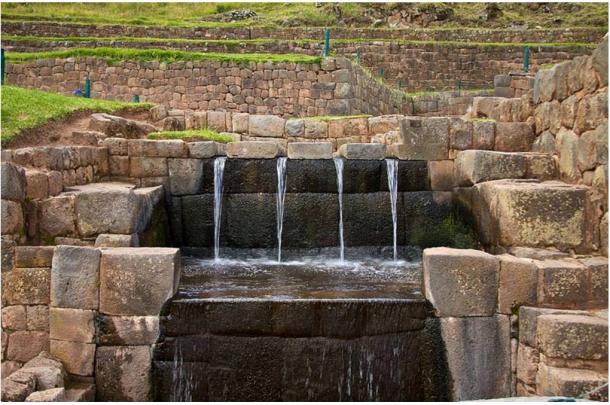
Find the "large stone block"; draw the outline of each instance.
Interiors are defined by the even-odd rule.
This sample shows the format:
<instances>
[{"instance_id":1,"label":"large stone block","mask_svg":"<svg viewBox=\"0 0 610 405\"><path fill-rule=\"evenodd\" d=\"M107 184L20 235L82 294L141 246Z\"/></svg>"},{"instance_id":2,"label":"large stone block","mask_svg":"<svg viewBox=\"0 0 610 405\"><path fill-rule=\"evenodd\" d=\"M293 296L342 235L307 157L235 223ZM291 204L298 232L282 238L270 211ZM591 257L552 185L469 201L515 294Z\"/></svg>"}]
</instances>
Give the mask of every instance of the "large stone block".
<instances>
[{"instance_id":1,"label":"large stone block","mask_svg":"<svg viewBox=\"0 0 610 405\"><path fill-rule=\"evenodd\" d=\"M582 264L575 261L563 260L534 261L539 273L538 301L541 306L556 308L585 308L589 297L589 276L585 268Z\"/></svg>"},{"instance_id":2,"label":"large stone block","mask_svg":"<svg viewBox=\"0 0 610 405\"><path fill-rule=\"evenodd\" d=\"M449 130L450 120L447 118L407 118L400 121L401 135L402 143L388 146L388 155L407 160L444 160L448 158L449 142Z\"/></svg>"},{"instance_id":3,"label":"large stone block","mask_svg":"<svg viewBox=\"0 0 610 405\"><path fill-rule=\"evenodd\" d=\"M201 159L211 158L218 155L225 154L220 152L224 150L219 143L215 142L189 142L187 144L190 158Z\"/></svg>"},{"instance_id":4,"label":"large stone block","mask_svg":"<svg viewBox=\"0 0 610 405\"><path fill-rule=\"evenodd\" d=\"M270 137L283 137L286 120L280 117L269 115L249 115L249 122L248 127L249 131L249 135L253 136Z\"/></svg>"},{"instance_id":5,"label":"large stone block","mask_svg":"<svg viewBox=\"0 0 610 405\"><path fill-rule=\"evenodd\" d=\"M523 305L535 305L537 301L537 289L538 271L532 260L528 259L518 258L507 254L499 256L500 260L500 264L498 294L498 313L513 314L517 308Z\"/></svg>"},{"instance_id":6,"label":"large stone block","mask_svg":"<svg viewBox=\"0 0 610 405\"><path fill-rule=\"evenodd\" d=\"M332 143L328 142L293 142L288 144L287 154L290 159L332 159L333 148Z\"/></svg>"},{"instance_id":7,"label":"large stone block","mask_svg":"<svg viewBox=\"0 0 610 405\"><path fill-rule=\"evenodd\" d=\"M160 157L175 158L186 157L188 152L187 145L183 140L159 140L138 139L128 141L128 153L130 157L138 156L151 157Z\"/></svg>"},{"instance_id":8,"label":"large stone block","mask_svg":"<svg viewBox=\"0 0 610 405\"><path fill-rule=\"evenodd\" d=\"M42 199L48 197L49 193L49 183L47 174L43 172L36 170L26 170L26 174L27 190L26 197L29 199Z\"/></svg>"},{"instance_id":9,"label":"large stone block","mask_svg":"<svg viewBox=\"0 0 610 405\"><path fill-rule=\"evenodd\" d=\"M24 363L36 357L40 352L49 350L49 335L47 332L35 331L18 331L10 334L7 351L7 359Z\"/></svg>"},{"instance_id":10,"label":"large stone block","mask_svg":"<svg viewBox=\"0 0 610 405\"><path fill-rule=\"evenodd\" d=\"M428 171L430 179L430 189L436 191L451 191L455 185L454 178L454 160L443 160L441 161L428 161Z\"/></svg>"},{"instance_id":11,"label":"large stone block","mask_svg":"<svg viewBox=\"0 0 610 405\"><path fill-rule=\"evenodd\" d=\"M286 136L291 137L303 137L305 133L305 121L302 119L290 119L286 121L285 130Z\"/></svg>"},{"instance_id":12,"label":"large stone block","mask_svg":"<svg viewBox=\"0 0 610 405\"><path fill-rule=\"evenodd\" d=\"M133 157L130 157L130 177L157 177L166 176L168 172L167 162L167 158L157 157L144 157L137 156Z\"/></svg>"},{"instance_id":13,"label":"large stone block","mask_svg":"<svg viewBox=\"0 0 610 405\"><path fill-rule=\"evenodd\" d=\"M93 343L86 343L57 340L50 340L50 353L55 357L61 361L68 373L80 376L92 376L94 371L95 351L96 345Z\"/></svg>"},{"instance_id":14,"label":"large stone block","mask_svg":"<svg viewBox=\"0 0 610 405\"><path fill-rule=\"evenodd\" d=\"M511 391L511 365L510 327L508 316L502 315L497 315L490 317L451 318L442 318L438 320L446 352L446 359L452 382L450 397L452 401L459 401L508 397Z\"/></svg>"},{"instance_id":15,"label":"large stone block","mask_svg":"<svg viewBox=\"0 0 610 405\"><path fill-rule=\"evenodd\" d=\"M490 151L476 150L467 150L458 153L455 162L455 168L456 180L460 186L467 186L486 181L505 179L519 179L525 176L527 168L527 158L520 154Z\"/></svg>"},{"instance_id":16,"label":"large stone block","mask_svg":"<svg viewBox=\"0 0 610 405\"><path fill-rule=\"evenodd\" d=\"M49 307L46 305L31 305L26 307L27 326L27 330L44 331L49 331Z\"/></svg>"},{"instance_id":17,"label":"large stone block","mask_svg":"<svg viewBox=\"0 0 610 405\"><path fill-rule=\"evenodd\" d=\"M370 160L381 160L385 158L385 152L386 146L382 144L356 143L349 143L341 145L338 151L339 155L347 159Z\"/></svg>"},{"instance_id":18,"label":"large stone block","mask_svg":"<svg viewBox=\"0 0 610 405\"><path fill-rule=\"evenodd\" d=\"M51 307L49 311L49 330L51 339L62 340L85 343L93 343L96 331L94 320L96 315L96 311L64 308L59 308Z\"/></svg>"},{"instance_id":19,"label":"large stone block","mask_svg":"<svg viewBox=\"0 0 610 405\"><path fill-rule=\"evenodd\" d=\"M312 119L304 120L304 132L302 136L309 139L319 139L328 137L328 122Z\"/></svg>"},{"instance_id":20,"label":"large stone block","mask_svg":"<svg viewBox=\"0 0 610 405\"><path fill-rule=\"evenodd\" d=\"M537 378L537 395L575 397L579 397L607 382L607 376L603 374L590 370L573 369L553 367L540 363Z\"/></svg>"},{"instance_id":21,"label":"large stone block","mask_svg":"<svg viewBox=\"0 0 610 405\"><path fill-rule=\"evenodd\" d=\"M180 275L179 250L171 248L115 248L106 250L102 254L100 270L100 312L110 315L158 315L163 305L177 290Z\"/></svg>"},{"instance_id":22,"label":"large stone block","mask_svg":"<svg viewBox=\"0 0 610 405\"><path fill-rule=\"evenodd\" d=\"M589 303L592 308L608 308L608 259L605 257L591 257L593 258L582 259L580 260L585 266L589 272L590 281L589 294L590 294Z\"/></svg>"},{"instance_id":23,"label":"large stone block","mask_svg":"<svg viewBox=\"0 0 610 405\"><path fill-rule=\"evenodd\" d=\"M17 246L15 249L15 267L24 268L35 268L39 267L46 268L50 268L52 264L52 259L54 252L54 246Z\"/></svg>"},{"instance_id":24,"label":"large stone block","mask_svg":"<svg viewBox=\"0 0 610 405\"><path fill-rule=\"evenodd\" d=\"M231 142L226 145L225 150L228 157L233 158L262 159L273 159L281 155L280 147L276 142L256 141L242 141L238 142Z\"/></svg>"},{"instance_id":25,"label":"large stone block","mask_svg":"<svg viewBox=\"0 0 610 405\"><path fill-rule=\"evenodd\" d=\"M537 338L540 350L546 357L568 359L595 360L603 360L608 358L608 320L592 316L561 314L539 315L537 322Z\"/></svg>"},{"instance_id":26,"label":"large stone block","mask_svg":"<svg viewBox=\"0 0 610 405\"><path fill-rule=\"evenodd\" d=\"M203 181L203 161L200 159L168 159L170 191L172 195L177 195L194 194L198 192L201 186L201 182Z\"/></svg>"},{"instance_id":27,"label":"large stone block","mask_svg":"<svg viewBox=\"0 0 610 405\"><path fill-rule=\"evenodd\" d=\"M50 269L46 268L17 268L12 271L3 274L2 287L3 296L2 300L4 304L12 305L25 304L23 305L49 304L49 294L51 274Z\"/></svg>"},{"instance_id":28,"label":"large stone block","mask_svg":"<svg viewBox=\"0 0 610 405\"><path fill-rule=\"evenodd\" d=\"M482 251L467 249L431 248L423 251L423 283L425 296L433 305L438 316L489 316L495 313L498 283L499 259Z\"/></svg>"},{"instance_id":29,"label":"large stone block","mask_svg":"<svg viewBox=\"0 0 610 405\"><path fill-rule=\"evenodd\" d=\"M1 312L2 316L2 330L26 330L26 307L22 305L11 305L3 307Z\"/></svg>"},{"instance_id":30,"label":"large stone block","mask_svg":"<svg viewBox=\"0 0 610 405\"><path fill-rule=\"evenodd\" d=\"M535 135L530 125L523 122L497 122L496 127L494 149L498 151L507 152L525 152L530 151L533 143L535 139Z\"/></svg>"},{"instance_id":31,"label":"large stone block","mask_svg":"<svg viewBox=\"0 0 610 405\"><path fill-rule=\"evenodd\" d=\"M573 186L554 181L541 182L510 180L496 180L475 185L475 216L482 241L489 244L507 246L543 247L554 246L562 250L572 248L582 251L588 250L590 233L585 216L585 209L587 198L587 187Z\"/></svg>"},{"instance_id":32,"label":"large stone block","mask_svg":"<svg viewBox=\"0 0 610 405\"><path fill-rule=\"evenodd\" d=\"M82 309L98 309L100 251L89 247L67 246L58 246L55 250L53 261L51 281L51 305L56 307Z\"/></svg>"},{"instance_id":33,"label":"large stone block","mask_svg":"<svg viewBox=\"0 0 610 405\"><path fill-rule=\"evenodd\" d=\"M104 113L91 114L91 119L89 124L89 128L95 131L102 132L109 136L117 136L127 138L139 138L143 137L149 133L157 131L157 128L150 124L143 122L124 118Z\"/></svg>"},{"instance_id":34,"label":"large stone block","mask_svg":"<svg viewBox=\"0 0 610 405\"><path fill-rule=\"evenodd\" d=\"M71 195L60 195L60 196L49 198L38 202L38 216L40 233L42 237L69 236L74 235L76 231L75 220L76 216L75 205L75 197Z\"/></svg>"},{"instance_id":35,"label":"large stone block","mask_svg":"<svg viewBox=\"0 0 610 405\"><path fill-rule=\"evenodd\" d=\"M522 306L519 310L519 342L532 347L538 347L537 336L537 324L539 316L544 315L557 314L580 315L587 315L586 311L565 310L561 309L541 308Z\"/></svg>"},{"instance_id":36,"label":"large stone block","mask_svg":"<svg viewBox=\"0 0 610 405\"><path fill-rule=\"evenodd\" d=\"M117 183L100 183L92 185L79 187L75 202L77 222L79 233L84 236L92 236L104 233L129 234L134 233L138 220L141 201L138 195L134 193L133 186Z\"/></svg>"},{"instance_id":37,"label":"large stone block","mask_svg":"<svg viewBox=\"0 0 610 405\"><path fill-rule=\"evenodd\" d=\"M540 359L538 350L524 344L519 343L518 350L516 370L516 376L519 381L527 385L535 386L536 382L536 376Z\"/></svg>"},{"instance_id":38,"label":"large stone block","mask_svg":"<svg viewBox=\"0 0 610 405\"><path fill-rule=\"evenodd\" d=\"M97 320L97 342L101 345L150 345L156 343L160 335L159 320L159 316L112 316L100 315Z\"/></svg>"},{"instance_id":39,"label":"large stone block","mask_svg":"<svg viewBox=\"0 0 610 405\"><path fill-rule=\"evenodd\" d=\"M493 150L494 148L495 141L496 123L493 121L473 121L473 145L474 149L483 150Z\"/></svg>"},{"instance_id":40,"label":"large stone block","mask_svg":"<svg viewBox=\"0 0 610 405\"><path fill-rule=\"evenodd\" d=\"M108 346L106 347L98 347L96 355L96 361L95 378L97 393L96 399L103 401L150 401L152 397L152 384L151 375L152 361L151 348L147 346Z\"/></svg>"},{"instance_id":41,"label":"large stone block","mask_svg":"<svg viewBox=\"0 0 610 405\"><path fill-rule=\"evenodd\" d=\"M2 234L16 234L24 232L24 215L22 205L18 202L2 199L1 202L1 222Z\"/></svg>"},{"instance_id":42,"label":"large stone block","mask_svg":"<svg viewBox=\"0 0 610 405\"><path fill-rule=\"evenodd\" d=\"M26 178L24 169L21 167L12 163L2 161L0 170L1 176L1 189L0 193L3 199L19 202L23 201L26 196Z\"/></svg>"},{"instance_id":43,"label":"large stone block","mask_svg":"<svg viewBox=\"0 0 610 405\"><path fill-rule=\"evenodd\" d=\"M561 178L569 182L576 182L582 177L578 167L578 150L579 138L575 133L562 127L560 131L558 132L556 146L559 157L558 165Z\"/></svg>"},{"instance_id":44,"label":"large stone block","mask_svg":"<svg viewBox=\"0 0 610 405\"><path fill-rule=\"evenodd\" d=\"M134 233L129 235L113 234L102 234L98 235L95 241L94 247L139 247L139 239L138 234Z\"/></svg>"},{"instance_id":45,"label":"large stone block","mask_svg":"<svg viewBox=\"0 0 610 405\"><path fill-rule=\"evenodd\" d=\"M606 164L608 163L608 127L607 123L603 123L593 130L582 133L578 139L577 148L577 152L578 168L582 171L594 169L596 166Z\"/></svg>"}]
</instances>

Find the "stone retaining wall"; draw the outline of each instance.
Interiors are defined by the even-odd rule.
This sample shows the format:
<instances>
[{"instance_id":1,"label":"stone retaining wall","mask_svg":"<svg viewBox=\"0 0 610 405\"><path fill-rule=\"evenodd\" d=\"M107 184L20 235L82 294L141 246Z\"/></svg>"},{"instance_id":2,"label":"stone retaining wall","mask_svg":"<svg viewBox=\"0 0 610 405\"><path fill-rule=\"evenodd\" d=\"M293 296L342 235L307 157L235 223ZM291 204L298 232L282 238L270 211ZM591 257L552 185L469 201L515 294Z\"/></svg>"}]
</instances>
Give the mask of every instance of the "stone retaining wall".
<instances>
[{"instance_id":1,"label":"stone retaining wall","mask_svg":"<svg viewBox=\"0 0 610 405\"><path fill-rule=\"evenodd\" d=\"M92 84L92 98L109 98L130 101L134 95L140 95L140 100L167 105L176 108L199 110L219 110L288 116L343 115L366 113L375 114L455 115L465 113L474 96L483 93L475 92L433 94L422 97L411 97L384 84L369 74L365 69L345 58L327 58L320 64L273 63L251 63L247 65L225 62L181 62L171 63L122 61L112 65L103 60L89 58L78 58L38 60L30 63L7 65L7 81L11 84L70 94L76 89L81 88L88 74Z\"/></svg>"},{"instance_id":2,"label":"stone retaining wall","mask_svg":"<svg viewBox=\"0 0 610 405\"><path fill-rule=\"evenodd\" d=\"M102 36L106 37L119 36L207 39L244 39L267 38L287 40L312 39L324 40L324 28L276 28L255 27L223 28L206 28L158 27L102 24L97 25L73 23L10 21L3 21L2 33L16 35L55 36ZM377 38L415 40L430 40L441 41L458 40L476 42L513 42L517 43L548 42L597 42L605 35L602 29L530 29L526 30L496 29L453 29L445 30L423 29L381 29L359 28L332 28L331 37L344 39L357 38Z\"/></svg>"},{"instance_id":3,"label":"stone retaining wall","mask_svg":"<svg viewBox=\"0 0 610 405\"><path fill-rule=\"evenodd\" d=\"M372 42L332 43L332 49L335 54L352 58L359 54L361 64L378 77L382 68L385 81L406 91L456 90L458 85L463 89L490 88L495 75L507 71L521 69L523 61L523 46L486 46L465 44L403 44L370 41ZM323 43L307 43L296 41L280 41L264 43L246 43L226 44L210 42L178 42L169 40L149 42L113 41L42 41L38 40L18 41L6 40L2 43L8 51L25 52L45 51L77 47L120 47L142 49L174 49L204 52L243 53L293 53L313 55L322 55ZM530 71L535 72L541 65L560 62L590 52L590 48L583 46L543 46L530 49Z\"/></svg>"}]
</instances>

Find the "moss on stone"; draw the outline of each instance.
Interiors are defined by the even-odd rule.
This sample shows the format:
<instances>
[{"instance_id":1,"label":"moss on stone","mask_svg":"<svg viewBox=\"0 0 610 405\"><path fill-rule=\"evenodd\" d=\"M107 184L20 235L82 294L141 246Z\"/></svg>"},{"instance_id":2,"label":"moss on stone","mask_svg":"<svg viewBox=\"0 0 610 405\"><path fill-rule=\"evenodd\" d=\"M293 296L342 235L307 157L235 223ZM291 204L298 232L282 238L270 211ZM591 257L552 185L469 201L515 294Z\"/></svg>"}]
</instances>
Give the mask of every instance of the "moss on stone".
<instances>
[{"instance_id":1,"label":"moss on stone","mask_svg":"<svg viewBox=\"0 0 610 405\"><path fill-rule=\"evenodd\" d=\"M421 248L436 247L442 246L465 249L472 248L476 249L480 247L475 231L468 225L458 213L454 209L442 222L432 229L430 228L417 227L414 231L412 237L412 242Z\"/></svg>"}]
</instances>

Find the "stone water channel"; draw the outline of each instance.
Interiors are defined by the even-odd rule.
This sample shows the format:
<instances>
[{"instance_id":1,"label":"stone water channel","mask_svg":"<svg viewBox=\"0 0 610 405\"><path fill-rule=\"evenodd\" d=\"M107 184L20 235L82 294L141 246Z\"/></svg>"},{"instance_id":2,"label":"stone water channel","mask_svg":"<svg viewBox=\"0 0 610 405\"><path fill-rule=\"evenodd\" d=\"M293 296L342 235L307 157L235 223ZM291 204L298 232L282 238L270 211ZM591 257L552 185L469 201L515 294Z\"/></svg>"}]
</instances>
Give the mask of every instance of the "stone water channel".
<instances>
[{"instance_id":1,"label":"stone water channel","mask_svg":"<svg viewBox=\"0 0 610 405\"><path fill-rule=\"evenodd\" d=\"M177 401L262 400L422 400L434 395L424 380L427 367L422 354L428 305L421 292L421 249L410 242L412 224L431 219L420 215L447 216L451 205L436 204L431 194L418 190L418 180L426 166L417 161L379 160L287 160L236 160L219 157L204 164L213 166L213 182L201 186L214 192L181 198L183 268L180 289L165 309L164 335L154 354L156 399Z\"/></svg>"}]
</instances>

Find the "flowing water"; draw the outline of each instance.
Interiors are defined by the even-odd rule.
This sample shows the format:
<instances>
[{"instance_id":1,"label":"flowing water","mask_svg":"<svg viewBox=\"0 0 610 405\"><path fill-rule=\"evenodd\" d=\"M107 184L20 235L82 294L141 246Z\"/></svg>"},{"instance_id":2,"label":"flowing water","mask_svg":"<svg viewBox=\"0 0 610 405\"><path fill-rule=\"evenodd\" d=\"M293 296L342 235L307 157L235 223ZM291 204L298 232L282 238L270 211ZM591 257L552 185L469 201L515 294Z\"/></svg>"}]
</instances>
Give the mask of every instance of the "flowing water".
<instances>
[{"instance_id":1,"label":"flowing water","mask_svg":"<svg viewBox=\"0 0 610 405\"><path fill-rule=\"evenodd\" d=\"M277 183L276 206L277 231L278 251L278 263L281 263L281 251L283 222L285 193L286 189L286 167L287 157L280 157L277 161Z\"/></svg>"},{"instance_id":2,"label":"flowing water","mask_svg":"<svg viewBox=\"0 0 610 405\"><path fill-rule=\"evenodd\" d=\"M397 178L398 170L398 160L394 159L386 159L387 169L388 185L390 192L391 202L391 206L393 225L393 251L394 261L398 260L397 259L397 196L398 176Z\"/></svg>"},{"instance_id":3,"label":"flowing water","mask_svg":"<svg viewBox=\"0 0 610 405\"><path fill-rule=\"evenodd\" d=\"M216 261L220 259L219 251L220 247L220 234L221 216L222 206L223 184L223 177L226 157L217 157L214 162L214 255Z\"/></svg>"},{"instance_id":4,"label":"flowing water","mask_svg":"<svg viewBox=\"0 0 610 405\"><path fill-rule=\"evenodd\" d=\"M340 246L340 260L342 264L344 261L344 242L343 219L343 160L340 158L335 158L334 161L337 177L337 181L339 204L339 224Z\"/></svg>"}]
</instances>

